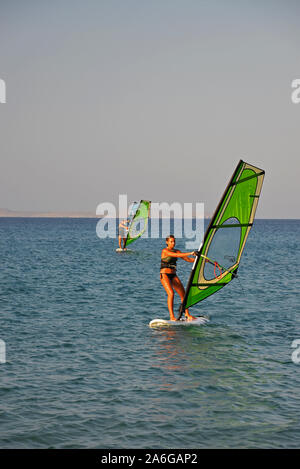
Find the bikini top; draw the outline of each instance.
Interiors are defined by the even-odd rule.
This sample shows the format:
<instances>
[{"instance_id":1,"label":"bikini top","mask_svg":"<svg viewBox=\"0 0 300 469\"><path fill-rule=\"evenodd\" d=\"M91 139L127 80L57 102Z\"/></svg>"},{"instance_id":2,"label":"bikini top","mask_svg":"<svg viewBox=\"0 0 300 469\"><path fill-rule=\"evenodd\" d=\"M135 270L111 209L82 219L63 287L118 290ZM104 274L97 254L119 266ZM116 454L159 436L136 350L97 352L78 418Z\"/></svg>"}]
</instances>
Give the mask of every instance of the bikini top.
<instances>
[{"instance_id":1,"label":"bikini top","mask_svg":"<svg viewBox=\"0 0 300 469\"><path fill-rule=\"evenodd\" d=\"M166 256L168 257L161 258L161 269L167 268L176 270L177 260L177 258L176 257ZM173 249L172 248L172 252L176 252L179 250Z\"/></svg>"}]
</instances>

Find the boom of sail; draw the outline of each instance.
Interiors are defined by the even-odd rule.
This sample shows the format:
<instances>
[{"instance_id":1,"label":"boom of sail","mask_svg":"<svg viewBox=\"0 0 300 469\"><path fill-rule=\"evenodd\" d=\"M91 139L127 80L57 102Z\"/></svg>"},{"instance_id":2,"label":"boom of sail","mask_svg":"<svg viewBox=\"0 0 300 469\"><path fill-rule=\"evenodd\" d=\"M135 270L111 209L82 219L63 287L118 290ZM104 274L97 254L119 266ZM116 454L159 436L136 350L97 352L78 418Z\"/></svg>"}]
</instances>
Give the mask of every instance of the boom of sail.
<instances>
[{"instance_id":1,"label":"boom of sail","mask_svg":"<svg viewBox=\"0 0 300 469\"><path fill-rule=\"evenodd\" d=\"M202 243L199 248L186 289L185 296L180 306L178 320L182 315L185 309L203 300L221 289L237 277L237 272L246 241L252 226L264 178L265 171L245 162L240 160L208 226Z\"/></svg>"}]
</instances>

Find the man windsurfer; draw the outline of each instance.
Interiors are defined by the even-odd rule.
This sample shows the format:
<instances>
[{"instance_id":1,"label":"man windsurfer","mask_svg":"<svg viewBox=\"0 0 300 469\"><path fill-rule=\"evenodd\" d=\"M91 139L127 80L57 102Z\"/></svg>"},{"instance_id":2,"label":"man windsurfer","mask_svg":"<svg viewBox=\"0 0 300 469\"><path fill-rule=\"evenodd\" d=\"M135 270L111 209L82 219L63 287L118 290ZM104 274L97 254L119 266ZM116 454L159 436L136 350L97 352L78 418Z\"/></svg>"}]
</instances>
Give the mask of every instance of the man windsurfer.
<instances>
[{"instance_id":1,"label":"man windsurfer","mask_svg":"<svg viewBox=\"0 0 300 469\"><path fill-rule=\"evenodd\" d=\"M128 219L123 219L119 225L119 235L118 237L119 241L119 245L120 249L125 249L125 245L127 236L129 221ZM123 242L123 246L122 248L122 244Z\"/></svg>"}]
</instances>

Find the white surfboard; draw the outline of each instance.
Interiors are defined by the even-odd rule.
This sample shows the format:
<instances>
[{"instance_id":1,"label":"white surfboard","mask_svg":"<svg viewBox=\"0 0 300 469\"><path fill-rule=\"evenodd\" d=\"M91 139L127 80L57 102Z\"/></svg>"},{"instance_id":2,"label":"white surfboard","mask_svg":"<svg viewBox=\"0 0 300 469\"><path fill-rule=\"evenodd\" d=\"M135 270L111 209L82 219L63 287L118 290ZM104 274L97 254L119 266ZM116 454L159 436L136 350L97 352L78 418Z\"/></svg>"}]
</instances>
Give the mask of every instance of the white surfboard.
<instances>
[{"instance_id":1,"label":"white surfboard","mask_svg":"<svg viewBox=\"0 0 300 469\"><path fill-rule=\"evenodd\" d=\"M195 320L189 321L182 319L178 321L174 321L161 319L154 319L149 323L149 327L158 327L179 326L199 326L205 324L209 322L209 319L203 316L199 317L198 316Z\"/></svg>"},{"instance_id":2,"label":"white surfboard","mask_svg":"<svg viewBox=\"0 0 300 469\"><path fill-rule=\"evenodd\" d=\"M132 252L132 250L125 248L127 249L118 248L117 247L116 252Z\"/></svg>"}]
</instances>

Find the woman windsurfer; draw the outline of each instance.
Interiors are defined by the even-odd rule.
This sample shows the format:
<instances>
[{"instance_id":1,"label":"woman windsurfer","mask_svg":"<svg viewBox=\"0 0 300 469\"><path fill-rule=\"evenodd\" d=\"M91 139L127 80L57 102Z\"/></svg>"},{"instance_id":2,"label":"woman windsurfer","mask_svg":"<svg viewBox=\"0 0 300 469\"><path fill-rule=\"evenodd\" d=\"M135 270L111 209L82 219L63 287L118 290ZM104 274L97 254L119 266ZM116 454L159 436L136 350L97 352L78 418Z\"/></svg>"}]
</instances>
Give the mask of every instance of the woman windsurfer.
<instances>
[{"instance_id":1,"label":"woman windsurfer","mask_svg":"<svg viewBox=\"0 0 300 469\"><path fill-rule=\"evenodd\" d=\"M194 259L188 256L195 256L195 252L191 252L183 253L179 250L175 249L175 245L176 241L173 235L171 235L166 238L167 247L162 250L161 257L161 263L160 278L161 282L167 293L168 297L168 307L170 315L170 320L176 321L177 320L174 314L173 308L174 298L174 290L178 293L182 302L185 294L184 288L181 282L176 273L176 267L177 259L180 258L188 262L194 262ZM186 309L185 312L186 320L190 321L196 318L189 314L188 309Z\"/></svg>"}]
</instances>

